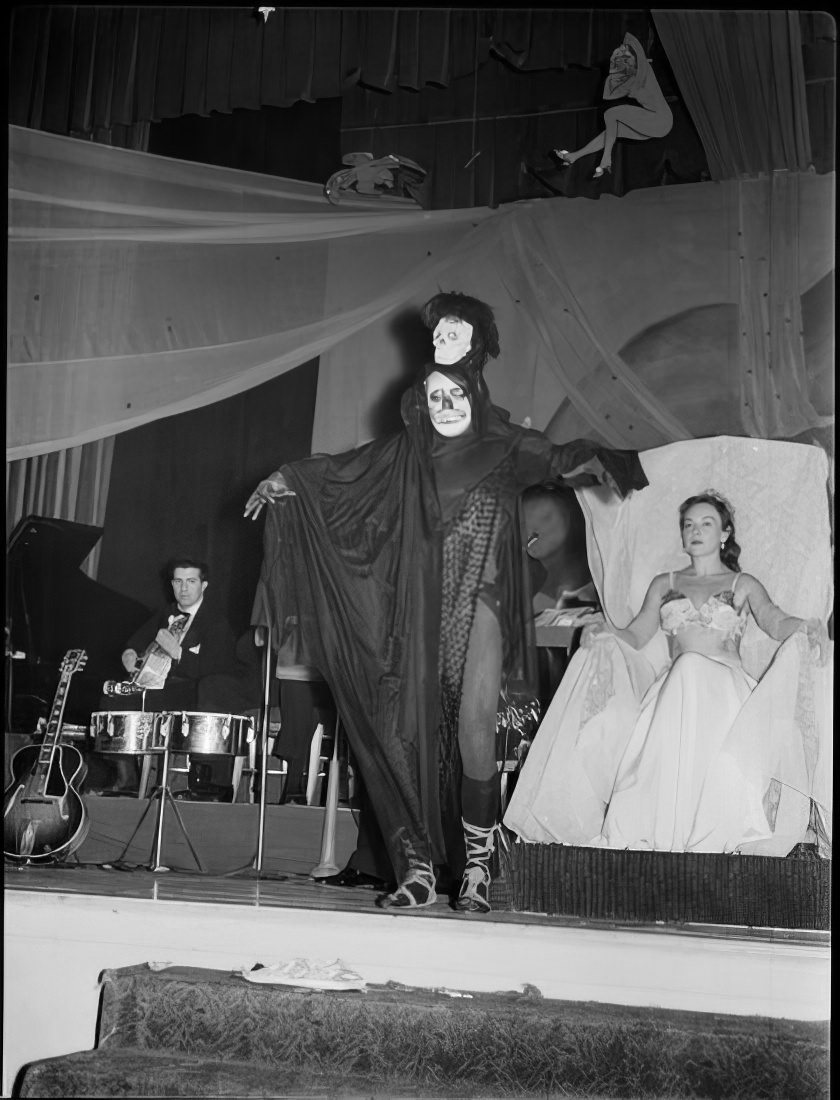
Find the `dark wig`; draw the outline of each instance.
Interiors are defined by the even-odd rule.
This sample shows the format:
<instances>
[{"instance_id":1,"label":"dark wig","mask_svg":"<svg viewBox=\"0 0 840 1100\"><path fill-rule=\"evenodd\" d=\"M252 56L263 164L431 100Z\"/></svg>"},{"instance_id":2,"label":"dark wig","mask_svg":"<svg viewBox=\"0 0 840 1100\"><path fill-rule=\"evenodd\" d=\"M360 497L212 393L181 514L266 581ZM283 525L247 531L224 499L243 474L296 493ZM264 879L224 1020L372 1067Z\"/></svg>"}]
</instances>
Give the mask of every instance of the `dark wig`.
<instances>
[{"instance_id":1,"label":"dark wig","mask_svg":"<svg viewBox=\"0 0 840 1100\"><path fill-rule=\"evenodd\" d=\"M453 317L470 324L473 329L470 357L476 355L475 369L482 370L488 358L497 358L500 352L498 331L495 322L493 310L484 302L459 292L443 292L435 296L426 303L421 312L421 318L428 329L433 332L440 320Z\"/></svg>"},{"instance_id":2,"label":"dark wig","mask_svg":"<svg viewBox=\"0 0 840 1100\"><path fill-rule=\"evenodd\" d=\"M734 510L729 502L721 495L714 490L707 490L685 500L679 507L680 530L682 530L685 514L694 505L703 503L713 505L720 517L723 531L727 532L725 542L721 549L720 554L723 564L735 572L741 572L739 561L741 549L735 538Z\"/></svg>"},{"instance_id":3,"label":"dark wig","mask_svg":"<svg viewBox=\"0 0 840 1100\"><path fill-rule=\"evenodd\" d=\"M463 385L470 400L475 432L482 434L486 421L486 414L490 404L490 394L483 376L483 370L488 358L497 358L500 352L498 332L491 307L476 298L457 292L442 292L433 297L422 307L421 320L432 333L442 319L455 318L472 325L471 350L458 362L449 366L432 362L426 367L426 376L434 370L442 373Z\"/></svg>"}]
</instances>

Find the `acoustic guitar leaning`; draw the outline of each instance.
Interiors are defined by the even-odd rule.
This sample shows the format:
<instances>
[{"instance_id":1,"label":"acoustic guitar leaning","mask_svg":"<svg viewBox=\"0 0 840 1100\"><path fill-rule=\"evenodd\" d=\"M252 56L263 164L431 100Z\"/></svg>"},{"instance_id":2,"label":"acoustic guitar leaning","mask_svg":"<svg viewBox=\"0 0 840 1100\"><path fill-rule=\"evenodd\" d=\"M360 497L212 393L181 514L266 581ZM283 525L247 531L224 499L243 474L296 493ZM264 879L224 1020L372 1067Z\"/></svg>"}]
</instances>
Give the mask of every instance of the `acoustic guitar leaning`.
<instances>
[{"instance_id":1,"label":"acoustic guitar leaning","mask_svg":"<svg viewBox=\"0 0 840 1100\"><path fill-rule=\"evenodd\" d=\"M20 863L39 863L60 862L69 856L85 841L90 825L85 806L77 788L83 780L87 770L82 754L73 746L58 742L68 687L73 674L84 666L88 657L84 650L69 650L62 661L60 679L42 743L21 748L13 756L10 766L13 781L4 794L4 859Z\"/></svg>"}]
</instances>

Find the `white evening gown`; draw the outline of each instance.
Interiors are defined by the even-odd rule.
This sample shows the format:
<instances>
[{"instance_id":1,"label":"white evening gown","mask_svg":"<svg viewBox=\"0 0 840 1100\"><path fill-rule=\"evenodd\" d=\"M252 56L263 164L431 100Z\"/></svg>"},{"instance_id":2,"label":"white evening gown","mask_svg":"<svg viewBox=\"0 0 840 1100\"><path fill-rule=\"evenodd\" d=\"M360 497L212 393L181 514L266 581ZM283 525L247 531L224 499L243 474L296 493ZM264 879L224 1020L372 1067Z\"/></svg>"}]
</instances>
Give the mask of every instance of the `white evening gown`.
<instances>
[{"instance_id":1,"label":"white evening gown","mask_svg":"<svg viewBox=\"0 0 840 1100\"><path fill-rule=\"evenodd\" d=\"M682 653L657 676L643 656L611 635L576 653L534 740L503 821L525 841L671 851L730 852L783 855L806 836L816 743L809 726L807 700L803 700L799 672L808 644L796 635L781 646L758 684L743 670L734 645L730 654L711 657L695 652ZM684 597L662 605L662 628L676 635L684 628L713 630L736 641L744 625L725 597L713 596L697 609Z\"/></svg>"}]
</instances>

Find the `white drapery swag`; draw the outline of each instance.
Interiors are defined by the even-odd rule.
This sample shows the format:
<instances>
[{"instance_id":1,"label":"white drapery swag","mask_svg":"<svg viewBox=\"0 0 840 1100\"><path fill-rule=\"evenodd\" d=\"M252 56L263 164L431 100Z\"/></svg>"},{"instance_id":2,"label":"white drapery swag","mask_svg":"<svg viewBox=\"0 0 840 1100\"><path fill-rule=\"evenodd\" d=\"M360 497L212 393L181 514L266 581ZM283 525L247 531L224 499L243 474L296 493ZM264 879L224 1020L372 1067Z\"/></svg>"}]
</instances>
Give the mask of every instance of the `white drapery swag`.
<instances>
[{"instance_id":1,"label":"white drapery swag","mask_svg":"<svg viewBox=\"0 0 840 1100\"><path fill-rule=\"evenodd\" d=\"M407 201L371 198L330 205L317 185L201 165L10 127L8 461L74 447L244 391L317 356L322 357L313 449L335 451L370 439L370 410L403 368L393 329L398 311L415 308L439 289L458 289L484 298L497 310L503 355L486 369L493 400L542 429L565 401L578 433L637 450L716 431L704 418L704 386L687 412L680 371L647 382L621 358L620 349L647 328L688 310L725 302L745 315L754 307L743 298L769 288L787 301L769 305L770 323L796 319L798 297L833 269L833 176L801 175L774 208L789 219L785 264L798 257L798 278L742 279L739 269L739 226L747 224L749 254L759 248L761 219L748 213L769 206L771 182L764 179L639 190L621 198L536 200L490 209L423 211ZM824 421L812 409L801 355L787 353L797 342L775 340L783 360L749 384L770 387L782 376L791 400L761 399L774 418L744 422L744 433L794 434ZM745 349L729 348L734 376L746 379Z\"/></svg>"}]
</instances>

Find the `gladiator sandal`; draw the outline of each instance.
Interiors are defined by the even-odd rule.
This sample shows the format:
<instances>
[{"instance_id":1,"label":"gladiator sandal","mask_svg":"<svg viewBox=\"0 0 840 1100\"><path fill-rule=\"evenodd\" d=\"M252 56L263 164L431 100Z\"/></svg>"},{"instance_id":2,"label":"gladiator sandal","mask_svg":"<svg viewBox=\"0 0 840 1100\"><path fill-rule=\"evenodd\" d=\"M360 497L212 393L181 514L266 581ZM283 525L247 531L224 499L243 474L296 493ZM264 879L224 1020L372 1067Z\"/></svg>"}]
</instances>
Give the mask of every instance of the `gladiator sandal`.
<instances>
[{"instance_id":1,"label":"gladiator sandal","mask_svg":"<svg viewBox=\"0 0 840 1100\"><path fill-rule=\"evenodd\" d=\"M436 882L434 870L430 862L412 861L409 866L409 871L406 877L393 892L377 898L377 905L382 908L417 908L432 905L437 899L435 887Z\"/></svg>"},{"instance_id":2,"label":"gladiator sandal","mask_svg":"<svg viewBox=\"0 0 840 1100\"><path fill-rule=\"evenodd\" d=\"M490 862L494 849L496 826L486 828L473 825L462 818L466 848L467 861L456 907L459 911L487 913L491 910L489 898L491 879Z\"/></svg>"}]
</instances>

